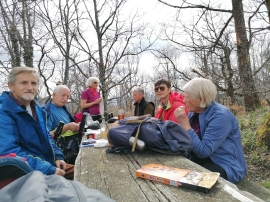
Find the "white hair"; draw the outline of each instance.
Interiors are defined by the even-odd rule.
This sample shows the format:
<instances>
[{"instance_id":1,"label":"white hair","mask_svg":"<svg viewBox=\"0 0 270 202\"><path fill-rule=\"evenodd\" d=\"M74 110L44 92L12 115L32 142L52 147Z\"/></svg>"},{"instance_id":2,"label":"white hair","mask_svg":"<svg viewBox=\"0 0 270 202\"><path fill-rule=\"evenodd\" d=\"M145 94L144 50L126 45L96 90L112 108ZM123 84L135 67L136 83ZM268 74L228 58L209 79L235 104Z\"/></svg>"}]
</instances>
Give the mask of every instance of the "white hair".
<instances>
[{"instance_id":1,"label":"white hair","mask_svg":"<svg viewBox=\"0 0 270 202\"><path fill-rule=\"evenodd\" d=\"M100 82L98 77L89 77L86 82L87 83L85 83L87 87L90 87L91 86L93 82L97 82L100 83Z\"/></svg>"},{"instance_id":2,"label":"white hair","mask_svg":"<svg viewBox=\"0 0 270 202\"><path fill-rule=\"evenodd\" d=\"M54 88L53 93L58 93L61 89L65 89L64 88L69 90L69 91L71 90L67 87L69 86L63 85L58 85Z\"/></svg>"},{"instance_id":3,"label":"white hair","mask_svg":"<svg viewBox=\"0 0 270 202\"><path fill-rule=\"evenodd\" d=\"M208 79L202 78L194 78L184 85L183 90L188 93L194 98L197 98L202 100L200 104L200 107L203 108L207 107L215 100L217 92L216 87L212 81Z\"/></svg>"},{"instance_id":4,"label":"white hair","mask_svg":"<svg viewBox=\"0 0 270 202\"><path fill-rule=\"evenodd\" d=\"M140 87L135 87L133 90L133 92L136 91L140 94L144 96L144 89L143 89Z\"/></svg>"}]
</instances>

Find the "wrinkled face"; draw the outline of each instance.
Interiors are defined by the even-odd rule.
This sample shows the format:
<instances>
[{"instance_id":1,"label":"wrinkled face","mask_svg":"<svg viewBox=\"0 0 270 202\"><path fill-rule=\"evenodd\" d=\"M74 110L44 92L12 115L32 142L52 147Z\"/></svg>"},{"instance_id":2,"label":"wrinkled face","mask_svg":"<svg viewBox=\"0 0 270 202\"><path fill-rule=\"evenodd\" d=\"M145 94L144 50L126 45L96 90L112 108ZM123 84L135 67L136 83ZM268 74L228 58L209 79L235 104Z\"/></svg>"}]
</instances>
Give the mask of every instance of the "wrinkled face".
<instances>
[{"instance_id":1,"label":"wrinkled face","mask_svg":"<svg viewBox=\"0 0 270 202\"><path fill-rule=\"evenodd\" d=\"M185 102L189 112L191 112L200 113L204 111L204 108L202 108L199 106L202 100L199 98L193 98L189 93L185 92L184 95L184 102Z\"/></svg>"},{"instance_id":2,"label":"wrinkled face","mask_svg":"<svg viewBox=\"0 0 270 202\"><path fill-rule=\"evenodd\" d=\"M170 91L171 93L171 88L168 88L166 84L160 84L159 86L155 86L154 91L155 89L156 96L161 100L167 100L169 97Z\"/></svg>"},{"instance_id":3,"label":"wrinkled face","mask_svg":"<svg viewBox=\"0 0 270 202\"><path fill-rule=\"evenodd\" d=\"M140 102L143 97L143 95L139 93L138 94L138 90L137 92L136 90L132 92L132 96L134 101L138 103Z\"/></svg>"},{"instance_id":4,"label":"wrinkled face","mask_svg":"<svg viewBox=\"0 0 270 202\"><path fill-rule=\"evenodd\" d=\"M95 89L99 88L98 87L99 82L95 81L93 83L92 81L91 87Z\"/></svg>"},{"instance_id":5,"label":"wrinkled face","mask_svg":"<svg viewBox=\"0 0 270 202\"><path fill-rule=\"evenodd\" d=\"M10 90L16 99L20 101L23 105L27 106L29 105L31 100L33 100L37 93L38 89L38 80L35 74L33 73L24 72L19 74L16 77L14 84L8 83L8 86Z\"/></svg>"},{"instance_id":6,"label":"wrinkled face","mask_svg":"<svg viewBox=\"0 0 270 202\"><path fill-rule=\"evenodd\" d=\"M70 96L70 90L66 88L62 88L58 91L59 92L53 93L52 98L52 103L57 106L61 107L65 105L67 102Z\"/></svg>"}]
</instances>

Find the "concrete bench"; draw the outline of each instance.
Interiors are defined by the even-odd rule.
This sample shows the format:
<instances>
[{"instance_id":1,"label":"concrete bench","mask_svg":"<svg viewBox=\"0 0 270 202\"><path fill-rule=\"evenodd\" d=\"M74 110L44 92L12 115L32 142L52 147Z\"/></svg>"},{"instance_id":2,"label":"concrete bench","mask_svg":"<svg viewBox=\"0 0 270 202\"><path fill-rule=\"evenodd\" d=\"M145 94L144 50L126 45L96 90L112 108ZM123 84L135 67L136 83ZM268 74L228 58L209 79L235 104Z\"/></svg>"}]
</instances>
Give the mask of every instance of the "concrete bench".
<instances>
[{"instance_id":1,"label":"concrete bench","mask_svg":"<svg viewBox=\"0 0 270 202\"><path fill-rule=\"evenodd\" d=\"M137 152L130 154L109 154L105 152L107 148L101 148L87 147L81 149L75 164L75 180L79 181L88 187L96 189L101 191L108 196L118 202L145 202L143 201L158 202L162 201L166 202L183 201L189 202L202 201L212 202L217 201L236 201L251 202L270 201L270 191L257 185L255 187L263 188L253 192L248 192L250 184L248 181L244 180L237 186L220 177L217 182L207 194L183 188L179 188L172 186L137 178L135 175L135 171L142 166L150 163L163 164L163 165L194 170L199 172L208 171L200 166L181 156L160 154L153 152ZM261 195L255 194L259 192L262 193L263 189L263 194ZM238 187L243 188L241 191ZM246 189L243 185L247 185Z\"/></svg>"}]
</instances>

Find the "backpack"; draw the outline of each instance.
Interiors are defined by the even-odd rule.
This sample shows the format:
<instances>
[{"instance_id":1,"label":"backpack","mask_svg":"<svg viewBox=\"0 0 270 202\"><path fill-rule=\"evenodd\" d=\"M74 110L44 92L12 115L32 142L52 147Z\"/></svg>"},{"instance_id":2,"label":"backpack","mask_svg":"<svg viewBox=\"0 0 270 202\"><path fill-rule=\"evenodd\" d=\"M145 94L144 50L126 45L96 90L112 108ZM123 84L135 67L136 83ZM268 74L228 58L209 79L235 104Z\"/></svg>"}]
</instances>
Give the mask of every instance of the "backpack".
<instances>
[{"instance_id":1,"label":"backpack","mask_svg":"<svg viewBox=\"0 0 270 202\"><path fill-rule=\"evenodd\" d=\"M14 153L12 153L2 156L0 156L0 189L4 187L8 184L20 177L29 173L33 171L33 170L29 165L26 160L27 159L18 156Z\"/></svg>"},{"instance_id":2,"label":"backpack","mask_svg":"<svg viewBox=\"0 0 270 202\"><path fill-rule=\"evenodd\" d=\"M189 135L186 131L181 125L176 123L172 121L162 121L156 118L148 116L142 116L140 117L130 117L119 121L119 125L113 127L109 130L108 134L108 138L110 142L113 146L106 151L109 153L123 153L134 152L136 147L137 140L143 141L145 144L145 149L151 150L162 153L169 154L179 154L184 156L190 159L190 154L189 154L192 150L192 141ZM135 137L131 139L135 139L132 145L130 143L131 136Z\"/></svg>"},{"instance_id":3,"label":"backpack","mask_svg":"<svg viewBox=\"0 0 270 202\"><path fill-rule=\"evenodd\" d=\"M86 118L88 114L89 113L84 113L82 117L82 119L79 126L79 132L68 136L62 135L61 135L64 123L62 122L60 122L60 123L56 130L55 135L55 139L54 137L57 146L62 150L64 156L64 160L66 163L73 164L74 166L76 158L79 152L81 141L84 134L84 127L86 122Z\"/></svg>"},{"instance_id":4,"label":"backpack","mask_svg":"<svg viewBox=\"0 0 270 202\"><path fill-rule=\"evenodd\" d=\"M56 141L56 145L62 150L64 156L64 160L66 163L73 164L74 166L76 158L79 152L79 146L81 142L82 138L82 134L80 133L75 133L74 135L68 136L61 135Z\"/></svg>"},{"instance_id":5,"label":"backpack","mask_svg":"<svg viewBox=\"0 0 270 202\"><path fill-rule=\"evenodd\" d=\"M52 202L75 201L81 201L94 202L98 201L103 202L112 202L114 201L107 196L101 192L95 189L88 188L80 182L68 180L61 176L57 175L45 175L39 171L34 171L30 173L21 177L15 181L6 186L0 190L0 202L22 202L33 202L48 201Z\"/></svg>"}]
</instances>

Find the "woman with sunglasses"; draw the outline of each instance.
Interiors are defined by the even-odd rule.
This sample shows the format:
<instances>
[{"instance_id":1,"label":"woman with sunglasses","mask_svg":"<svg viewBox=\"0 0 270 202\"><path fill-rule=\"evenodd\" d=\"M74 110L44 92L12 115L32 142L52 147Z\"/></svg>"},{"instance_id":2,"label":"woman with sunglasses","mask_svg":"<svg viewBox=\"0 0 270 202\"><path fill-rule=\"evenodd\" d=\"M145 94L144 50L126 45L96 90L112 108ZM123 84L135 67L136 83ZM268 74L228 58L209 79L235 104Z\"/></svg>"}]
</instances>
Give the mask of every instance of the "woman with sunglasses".
<instances>
[{"instance_id":1,"label":"woman with sunglasses","mask_svg":"<svg viewBox=\"0 0 270 202\"><path fill-rule=\"evenodd\" d=\"M100 104L102 101L102 97L101 99L100 94L97 89L99 84L99 79L96 77L91 77L87 79L86 84L86 85L88 88L82 92L81 97L80 105L82 109L82 112L86 112L90 113L91 116L94 121L97 120L100 122L102 121L101 118L102 118L100 112Z\"/></svg>"},{"instance_id":2,"label":"woman with sunglasses","mask_svg":"<svg viewBox=\"0 0 270 202\"><path fill-rule=\"evenodd\" d=\"M233 183L240 181L245 175L247 171L247 167L242 146L241 135L237 119L231 111L226 107L216 102L215 99L217 92L216 87L211 80L203 78L195 78L185 84L183 88L185 97L184 99L189 111L188 117L181 107L175 110L175 115L182 126L188 133L192 139L193 143L193 151L191 154L191 160L213 172L219 172L221 177Z\"/></svg>"},{"instance_id":3,"label":"woman with sunglasses","mask_svg":"<svg viewBox=\"0 0 270 202\"><path fill-rule=\"evenodd\" d=\"M178 123L178 122L174 114L174 112L178 107L183 106L185 109L187 114L188 112L185 106L186 106L184 102L184 97L183 95L176 92L173 92L171 88L171 83L168 79L161 78L156 81L154 86L155 86L154 90L156 95L159 99L160 102L158 107L157 110L155 117L164 121L166 120L170 120L175 122Z\"/></svg>"}]
</instances>

